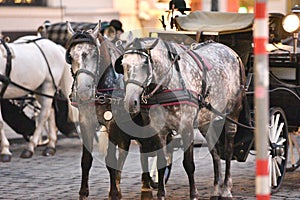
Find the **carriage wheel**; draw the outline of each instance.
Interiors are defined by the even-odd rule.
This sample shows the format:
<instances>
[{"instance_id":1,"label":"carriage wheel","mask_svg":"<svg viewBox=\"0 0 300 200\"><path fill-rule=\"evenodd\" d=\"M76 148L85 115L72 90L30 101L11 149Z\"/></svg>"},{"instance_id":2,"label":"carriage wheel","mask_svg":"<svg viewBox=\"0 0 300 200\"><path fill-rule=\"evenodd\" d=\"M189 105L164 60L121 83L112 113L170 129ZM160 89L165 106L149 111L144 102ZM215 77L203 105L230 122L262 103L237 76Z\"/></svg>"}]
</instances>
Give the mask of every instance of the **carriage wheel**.
<instances>
[{"instance_id":1,"label":"carriage wheel","mask_svg":"<svg viewBox=\"0 0 300 200\"><path fill-rule=\"evenodd\" d=\"M289 154L287 162L287 171L293 171L297 169L300 165L300 129L299 127L298 131L294 131L289 133L288 137L289 141Z\"/></svg>"},{"instance_id":2,"label":"carriage wheel","mask_svg":"<svg viewBox=\"0 0 300 200\"><path fill-rule=\"evenodd\" d=\"M278 191L283 181L286 169L288 153L288 132L287 121L284 112L281 108L271 108L270 113L269 139L269 172L270 184L272 192L273 193Z\"/></svg>"}]
</instances>

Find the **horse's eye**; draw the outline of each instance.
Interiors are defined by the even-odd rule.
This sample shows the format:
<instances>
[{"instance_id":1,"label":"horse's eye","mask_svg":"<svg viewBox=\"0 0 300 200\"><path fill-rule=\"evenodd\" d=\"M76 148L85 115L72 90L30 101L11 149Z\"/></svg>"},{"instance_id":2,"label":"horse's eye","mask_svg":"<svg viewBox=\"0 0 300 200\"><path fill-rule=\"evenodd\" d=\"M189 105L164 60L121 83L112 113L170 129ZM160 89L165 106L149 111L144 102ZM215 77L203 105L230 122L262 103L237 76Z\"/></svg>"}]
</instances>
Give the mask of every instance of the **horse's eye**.
<instances>
[{"instance_id":1,"label":"horse's eye","mask_svg":"<svg viewBox=\"0 0 300 200\"><path fill-rule=\"evenodd\" d=\"M145 59L143 64L145 65L149 64L148 61L148 59Z\"/></svg>"}]
</instances>

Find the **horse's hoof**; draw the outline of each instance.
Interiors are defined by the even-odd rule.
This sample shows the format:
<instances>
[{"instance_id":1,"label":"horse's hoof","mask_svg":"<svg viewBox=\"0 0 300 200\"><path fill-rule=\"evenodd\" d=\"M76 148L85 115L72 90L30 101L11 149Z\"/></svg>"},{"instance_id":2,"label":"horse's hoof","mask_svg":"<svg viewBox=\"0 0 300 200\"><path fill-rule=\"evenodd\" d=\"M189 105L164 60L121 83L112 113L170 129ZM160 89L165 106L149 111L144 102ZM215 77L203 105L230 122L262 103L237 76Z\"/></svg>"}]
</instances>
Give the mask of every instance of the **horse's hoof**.
<instances>
[{"instance_id":1,"label":"horse's hoof","mask_svg":"<svg viewBox=\"0 0 300 200\"><path fill-rule=\"evenodd\" d=\"M151 180L150 183L151 188L156 189L158 188L158 183L155 183L155 182Z\"/></svg>"},{"instance_id":2,"label":"horse's hoof","mask_svg":"<svg viewBox=\"0 0 300 200\"><path fill-rule=\"evenodd\" d=\"M75 131L74 131L64 134L67 138L79 138L79 134Z\"/></svg>"},{"instance_id":3,"label":"horse's hoof","mask_svg":"<svg viewBox=\"0 0 300 200\"><path fill-rule=\"evenodd\" d=\"M223 200L233 200L233 197L221 197L218 199Z\"/></svg>"},{"instance_id":4,"label":"horse's hoof","mask_svg":"<svg viewBox=\"0 0 300 200\"><path fill-rule=\"evenodd\" d=\"M163 195L162 197L158 197L157 200L165 200L166 199Z\"/></svg>"},{"instance_id":5,"label":"horse's hoof","mask_svg":"<svg viewBox=\"0 0 300 200\"><path fill-rule=\"evenodd\" d=\"M80 195L79 200L88 200L88 198L89 197L85 196Z\"/></svg>"},{"instance_id":6,"label":"horse's hoof","mask_svg":"<svg viewBox=\"0 0 300 200\"><path fill-rule=\"evenodd\" d=\"M197 196L193 197L190 197L190 200L198 200L200 198Z\"/></svg>"},{"instance_id":7,"label":"horse's hoof","mask_svg":"<svg viewBox=\"0 0 300 200\"><path fill-rule=\"evenodd\" d=\"M222 198L219 196L212 196L211 195L210 200L218 200Z\"/></svg>"},{"instance_id":8,"label":"horse's hoof","mask_svg":"<svg viewBox=\"0 0 300 200\"><path fill-rule=\"evenodd\" d=\"M25 149L24 149L21 154L20 157L21 158L31 158L33 156L33 152L29 150Z\"/></svg>"},{"instance_id":9,"label":"horse's hoof","mask_svg":"<svg viewBox=\"0 0 300 200\"><path fill-rule=\"evenodd\" d=\"M56 152L56 149L52 147L46 147L44 151L42 153L43 156L54 156Z\"/></svg>"},{"instance_id":10,"label":"horse's hoof","mask_svg":"<svg viewBox=\"0 0 300 200\"><path fill-rule=\"evenodd\" d=\"M110 200L120 200L122 199L117 196L113 197L111 196L107 199Z\"/></svg>"},{"instance_id":11,"label":"horse's hoof","mask_svg":"<svg viewBox=\"0 0 300 200\"><path fill-rule=\"evenodd\" d=\"M11 160L11 158L12 156L8 154L1 154L0 157L0 161L3 162L10 162Z\"/></svg>"},{"instance_id":12,"label":"horse's hoof","mask_svg":"<svg viewBox=\"0 0 300 200\"><path fill-rule=\"evenodd\" d=\"M142 189L141 194L141 200L153 200L154 198L153 197L152 190L150 189Z\"/></svg>"},{"instance_id":13,"label":"horse's hoof","mask_svg":"<svg viewBox=\"0 0 300 200\"><path fill-rule=\"evenodd\" d=\"M121 200L122 198L122 194L120 192L114 193L110 192L109 194L109 198L107 199L112 200Z\"/></svg>"}]
</instances>

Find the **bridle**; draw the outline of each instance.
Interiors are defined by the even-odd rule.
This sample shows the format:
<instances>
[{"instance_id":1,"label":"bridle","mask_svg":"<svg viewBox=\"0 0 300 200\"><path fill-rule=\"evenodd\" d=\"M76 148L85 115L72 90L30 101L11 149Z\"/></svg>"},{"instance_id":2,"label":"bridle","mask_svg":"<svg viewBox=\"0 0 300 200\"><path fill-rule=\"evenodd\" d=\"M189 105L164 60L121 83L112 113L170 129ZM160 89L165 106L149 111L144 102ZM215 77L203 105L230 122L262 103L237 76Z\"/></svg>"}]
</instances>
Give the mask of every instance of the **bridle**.
<instances>
[{"instance_id":1,"label":"bridle","mask_svg":"<svg viewBox=\"0 0 300 200\"><path fill-rule=\"evenodd\" d=\"M69 41L67 45L66 57L66 61L68 64L72 64L72 59L70 55L70 51L72 47L78 44L83 43L89 43L95 46L96 48L96 54L97 52L96 61L98 67L98 65L100 60L99 57L99 47L97 44L97 39L95 39L91 36L90 36L88 32L76 32ZM72 68L71 67L71 72L75 82L80 73L82 73L86 74L92 77L95 84L96 84L99 73L99 69L97 66L96 71L96 73L93 72L84 68L82 68L74 72Z\"/></svg>"},{"instance_id":2,"label":"bridle","mask_svg":"<svg viewBox=\"0 0 300 200\"><path fill-rule=\"evenodd\" d=\"M159 40L160 39L156 39L153 44L149 48L145 49L140 48L138 49L130 49L126 51L125 51L124 55L127 54L138 54L143 56L146 57L148 66L148 72L147 70L148 75L145 81L144 82L140 82L132 79L128 79L125 83L126 86L128 83L132 83L139 86L143 88L143 91L141 96L141 100L146 104L147 104L147 99L151 98L162 86L163 82L166 81L167 76L166 76L173 68L172 66L180 59L179 55L176 55L172 61L170 66L167 70L165 75L158 83L155 87L150 93L146 94L147 88L151 83L153 78L153 61L151 57L151 50L158 44ZM137 41L138 46L140 47L140 41Z\"/></svg>"},{"instance_id":3,"label":"bridle","mask_svg":"<svg viewBox=\"0 0 300 200\"><path fill-rule=\"evenodd\" d=\"M73 81L72 90L75 94L76 96L76 89L78 89L74 86L77 85L77 79L80 74L85 74L93 78L93 86L95 86L93 89L93 93L95 94L95 88L98 81L100 74L99 63L100 65L100 53L99 46L97 43L97 37L95 40L88 32L84 31L82 32L78 32L74 34L67 44L66 59L67 63L72 65L72 58L70 54L70 52L71 48L78 44L83 43L88 43L94 45L96 49L96 70L97 71L93 72L85 68L81 68L74 72L71 66L71 72L73 77ZM77 100L75 97L75 101Z\"/></svg>"},{"instance_id":4,"label":"bridle","mask_svg":"<svg viewBox=\"0 0 300 200\"><path fill-rule=\"evenodd\" d=\"M126 51L125 51L124 55L129 54L138 54L142 56L146 57L147 61L148 69L147 73L148 75L145 81L144 82L136 81L138 80L129 79L125 82L125 86L126 85L130 83L137 85L145 90L145 88L149 86L152 81L153 77L153 65L152 67L153 61L151 57L151 53L150 50L128 50Z\"/></svg>"}]
</instances>

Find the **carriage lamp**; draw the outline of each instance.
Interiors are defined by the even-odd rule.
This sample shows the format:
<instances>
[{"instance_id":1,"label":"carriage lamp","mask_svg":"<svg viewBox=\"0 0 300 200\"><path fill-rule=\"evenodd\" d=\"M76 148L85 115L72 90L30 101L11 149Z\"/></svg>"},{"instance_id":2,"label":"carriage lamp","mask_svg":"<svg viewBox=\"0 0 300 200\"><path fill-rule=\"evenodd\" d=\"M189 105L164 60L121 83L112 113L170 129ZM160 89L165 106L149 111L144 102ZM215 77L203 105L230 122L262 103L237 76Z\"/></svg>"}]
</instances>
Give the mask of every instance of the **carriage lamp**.
<instances>
[{"instance_id":1,"label":"carriage lamp","mask_svg":"<svg viewBox=\"0 0 300 200\"><path fill-rule=\"evenodd\" d=\"M293 52L296 53L297 53L298 38L300 23L299 15L300 13L300 7L297 5L292 8L292 13L291 13L284 17L283 22L282 20L282 25L285 31L293 34Z\"/></svg>"},{"instance_id":2,"label":"carriage lamp","mask_svg":"<svg viewBox=\"0 0 300 200\"><path fill-rule=\"evenodd\" d=\"M103 115L104 119L107 121L111 120L113 116L111 111L105 111Z\"/></svg>"}]
</instances>

